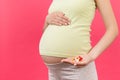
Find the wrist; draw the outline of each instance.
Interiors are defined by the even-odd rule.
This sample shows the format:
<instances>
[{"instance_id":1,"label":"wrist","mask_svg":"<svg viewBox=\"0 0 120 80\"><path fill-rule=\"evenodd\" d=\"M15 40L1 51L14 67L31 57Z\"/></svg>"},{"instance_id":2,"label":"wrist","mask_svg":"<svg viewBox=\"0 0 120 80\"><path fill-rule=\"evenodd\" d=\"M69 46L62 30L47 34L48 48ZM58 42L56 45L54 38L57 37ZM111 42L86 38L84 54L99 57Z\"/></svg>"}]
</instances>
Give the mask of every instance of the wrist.
<instances>
[{"instance_id":1,"label":"wrist","mask_svg":"<svg viewBox=\"0 0 120 80\"><path fill-rule=\"evenodd\" d=\"M88 56L93 60L95 60L97 58L89 53Z\"/></svg>"}]
</instances>

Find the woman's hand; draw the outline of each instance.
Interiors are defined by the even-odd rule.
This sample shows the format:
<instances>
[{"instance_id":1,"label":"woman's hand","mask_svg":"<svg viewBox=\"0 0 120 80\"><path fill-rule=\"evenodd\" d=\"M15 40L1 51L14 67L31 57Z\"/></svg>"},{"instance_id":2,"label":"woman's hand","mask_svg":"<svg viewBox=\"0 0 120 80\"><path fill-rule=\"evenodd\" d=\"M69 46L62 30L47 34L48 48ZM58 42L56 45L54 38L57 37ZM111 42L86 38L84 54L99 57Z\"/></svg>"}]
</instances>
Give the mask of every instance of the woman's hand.
<instances>
[{"instance_id":1,"label":"woman's hand","mask_svg":"<svg viewBox=\"0 0 120 80\"><path fill-rule=\"evenodd\" d=\"M66 62L70 63L79 67L84 66L91 62L91 61L95 61L94 60L90 55L86 54L81 54L83 55L79 55L75 57L71 57L64 59L61 60L61 62ZM78 58L81 57L80 61L74 59Z\"/></svg>"},{"instance_id":2,"label":"woman's hand","mask_svg":"<svg viewBox=\"0 0 120 80\"><path fill-rule=\"evenodd\" d=\"M52 13L47 15L46 17L46 21L48 24L59 25L57 26L65 25L69 25L70 24L70 20L66 17L64 13L60 12L56 11L58 12L54 12Z\"/></svg>"}]
</instances>

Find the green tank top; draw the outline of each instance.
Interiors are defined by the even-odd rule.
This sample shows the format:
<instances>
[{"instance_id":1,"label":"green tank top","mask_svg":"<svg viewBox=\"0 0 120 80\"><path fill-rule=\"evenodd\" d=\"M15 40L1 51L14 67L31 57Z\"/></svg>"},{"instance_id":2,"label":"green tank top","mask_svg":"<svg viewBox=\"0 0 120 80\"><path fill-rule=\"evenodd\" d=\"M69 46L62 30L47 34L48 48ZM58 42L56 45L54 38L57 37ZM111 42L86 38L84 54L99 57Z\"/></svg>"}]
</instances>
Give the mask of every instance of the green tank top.
<instances>
[{"instance_id":1,"label":"green tank top","mask_svg":"<svg viewBox=\"0 0 120 80\"><path fill-rule=\"evenodd\" d=\"M66 14L64 15L66 16L71 20L71 24L66 26L48 25L48 26L44 32L41 38L39 45L39 50L41 55L53 56L58 57L72 57L81 54L87 54L90 50L92 48L91 44L90 35L91 28L90 27L94 17L96 8L94 0L53 0L49 8L48 12L49 14L55 11L60 11Z\"/></svg>"}]
</instances>

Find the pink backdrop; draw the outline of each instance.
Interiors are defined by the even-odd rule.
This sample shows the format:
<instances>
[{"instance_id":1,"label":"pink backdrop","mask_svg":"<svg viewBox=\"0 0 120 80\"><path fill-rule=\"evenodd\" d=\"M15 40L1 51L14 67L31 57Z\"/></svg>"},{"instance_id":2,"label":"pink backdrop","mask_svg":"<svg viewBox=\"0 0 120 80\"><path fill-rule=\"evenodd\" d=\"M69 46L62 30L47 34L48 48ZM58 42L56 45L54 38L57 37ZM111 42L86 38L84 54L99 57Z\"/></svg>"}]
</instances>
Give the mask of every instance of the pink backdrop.
<instances>
[{"instance_id":1,"label":"pink backdrop","mask_svg":"<svg viewBox=\"0 0 120 80\"><path fill-rule=\"evenodd\" d=\"M46 15L48 7L51 1L52 0L0 0L0 80L48 80L47 77L47 69L42 60L39 54L39 48L38 50L39 41L41 37L41 33L43 25L45 15ZM119 62L120 60L120 35L107 50L102 53L102 56L101 54L97 60L96 58L96 64L98 72L99 80L120 80L120 68L119 70L120 64L118 64L118 60ZM95 45L100 38L103 34L105 30L103 22L101 17L97 10L96 12L96 16L93 22L92 27L93 30L91 34L92 36L92 45ZM120 7L119 2L120 4L120 1L118 0L111 0L116 18L118 22L118 25L120 25L120 9L117 7Z\"/></svg>"}]
</instances>

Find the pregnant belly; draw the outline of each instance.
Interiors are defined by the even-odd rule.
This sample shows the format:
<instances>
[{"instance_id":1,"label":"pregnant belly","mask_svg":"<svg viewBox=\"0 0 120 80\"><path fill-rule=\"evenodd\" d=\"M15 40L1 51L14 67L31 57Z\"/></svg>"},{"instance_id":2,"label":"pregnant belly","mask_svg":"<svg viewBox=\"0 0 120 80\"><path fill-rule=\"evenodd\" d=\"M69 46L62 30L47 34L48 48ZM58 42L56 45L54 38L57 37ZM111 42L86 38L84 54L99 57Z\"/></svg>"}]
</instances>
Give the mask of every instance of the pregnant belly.
<instances>
[{"instance_id":1,"label":"pregnant belly","mask_svg":"<svg viewBox=\"0 0 120 80\"><path fill-rule=\"evenodd\" d=\"M39 50L42 52L40 53L44 55L44 53L47 54L52 54L53 51L55 55L56 54L63 56L65 56L62 54L66 54L66 56L75 56L81 53L83 53L88 52L91 48L90 40L89 37L90 37L89 32L87 28L87 27L78 26L72 27L63 27L53 26L51 25L47 27L41 38L39 46ZM42 56L45 62L58 62L63 58L58 57L60 58L56 57L58 58L54 57Z\"/></svg>"},{"instance_id":2,"label":"pregnant belly","mask_svg":"<svg viewBox=\"0 0 120 80\"><path fill-rule=\"evenodd\" d=\"M79 51L83 50L87 50L91 47L90 42L90 36L89 32L88 27L84 26L85 27L81 26L77 26L72 28L68 27L65 27L51 26L52 25L48 26L42 36L40 43L40 47L41 49L45 49L54 51L69 52Z\"/></svg>"},{"instance_id":3,"label":"pregnant belly","mask_svg":"<svg viewBox=\"0 0 120 80\"><path fill-rule=\"evenodd\" d=\"M41 56L44 62L45 63L49 64L60 63L62 59L63 59L65 58L55 57L42 55Z\"/></svg>"}]
</instances>

